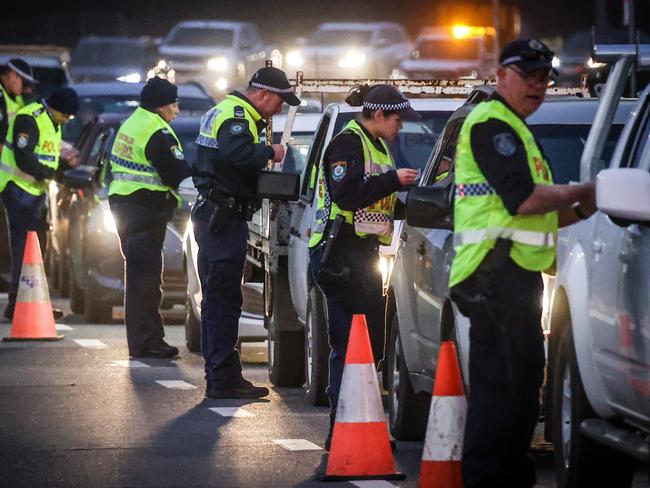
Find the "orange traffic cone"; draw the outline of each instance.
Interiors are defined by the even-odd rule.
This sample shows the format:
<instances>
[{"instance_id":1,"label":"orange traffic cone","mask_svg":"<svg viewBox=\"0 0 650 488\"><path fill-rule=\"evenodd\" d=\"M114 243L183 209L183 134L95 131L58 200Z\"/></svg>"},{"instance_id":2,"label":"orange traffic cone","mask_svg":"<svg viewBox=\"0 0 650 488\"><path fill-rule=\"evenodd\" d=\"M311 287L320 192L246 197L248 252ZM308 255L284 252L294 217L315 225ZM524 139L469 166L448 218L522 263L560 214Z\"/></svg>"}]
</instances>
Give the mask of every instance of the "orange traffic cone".
<instances>
[{"instance_id":1,"label":"orange traffic cone","mask_svg":"<svg viewBox=\"0 0 650 488\"><path fill-rule=\"evenodd\" d=\"M330 451L325 474L321 479L325 481L357 480L364 479L404 479L405 475L397 472L392 454L369 337L364 315L354 315L349 338Z\"/></svg>"},{"instance_id":2,"label":"orange traffic cone","mask_svg":"<svg viewBox=\"0 0 650 488\"><path fill-rule=\"evenodd\" d=\"M2 340L7 341L29 341L38 340L53 341L62 339L63 335L57 335L44 268L37 235L35 231L29 231L27 235L23 263L10 335Z\"/></svg>"},{"instance_id":3,"label":"orange traffic cone","mask_svg":"<svg viewBox=\"0 0 650 488\"><path fill-rule=\"evenodd\" d=\"M419 488L462 488L461 461L465 421L467 408L461 376L455 348L453 342L445 341L441 345L427 427L419 483Z\"/></svg>"}]
</instances>

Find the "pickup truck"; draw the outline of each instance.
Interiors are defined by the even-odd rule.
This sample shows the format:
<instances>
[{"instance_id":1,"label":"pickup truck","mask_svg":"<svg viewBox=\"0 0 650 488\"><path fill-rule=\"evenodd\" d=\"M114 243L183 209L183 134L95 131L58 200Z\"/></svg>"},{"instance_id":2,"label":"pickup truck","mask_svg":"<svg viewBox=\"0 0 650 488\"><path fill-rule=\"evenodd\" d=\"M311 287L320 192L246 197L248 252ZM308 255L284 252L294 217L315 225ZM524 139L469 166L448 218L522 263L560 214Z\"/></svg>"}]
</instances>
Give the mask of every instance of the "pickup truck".
<instances>
[{"instance_id":1,"label":"pickup truck","mask_svg":"<svg viewBox=\"0 0 650 488\"><path fill-rule=\"evenodd\" d=\"M548 320L549 338L547 383L545 399L546 436L553 441L558 487L631 486L637 461L649 466L650 410L650 141L650 86L642 92L609 161L602 160L603 147L631 69L650 70L650 45L595 45L593 53L593 61L613 63L581 160L581 181L596 179L597 213L562 232L558 244L557 273L550 298Z\"/></svg>"}]
</instances>

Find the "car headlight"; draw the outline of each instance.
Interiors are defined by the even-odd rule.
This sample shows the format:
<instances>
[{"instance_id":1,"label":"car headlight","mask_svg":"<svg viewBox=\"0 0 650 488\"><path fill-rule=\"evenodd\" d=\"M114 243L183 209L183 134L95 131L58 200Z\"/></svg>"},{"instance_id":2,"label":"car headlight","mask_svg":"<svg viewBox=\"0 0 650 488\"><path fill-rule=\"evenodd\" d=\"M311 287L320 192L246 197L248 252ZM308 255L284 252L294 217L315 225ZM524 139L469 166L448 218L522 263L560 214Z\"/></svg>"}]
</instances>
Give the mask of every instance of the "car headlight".
<instances>
[{"instance_id":1,"label":"car headlight","mask_svg":"<svg viewBox=\"0 0 650 488\"><path fill-rule=\"evenodd\" d=\"M139 73L135 72L134 73L130 73L123 76L118 77L116 81L131 83L140 83L141 79L141 75Z\"/></svg>"},{"instance_id":2,"label":"car headlight","mask_svg":"<svg viewBox=\"0 0 650 488\"><path fill-rule=\"evenodd\" d=\"M224 57L215 57L209 59L207 63L207 69L214 71L224 71L228 69L228 60Z\"/></svg>"},{"instance_id":3,"label":"car headlight","mask_svg":"<svg viewBox=\"0 0 650 488\"><path fill-rule=\"evenodd\" d=\"M356 68L361 66L365 63L366 59L365 53L358 51L351 51L346 54L347 55L338 62L338 66L342 68Z\"/></svg>"},{"instance_id":4,"label":"car headlight","mask_svg":"<svg viewBox=\"0 0 650 488\"><path fill-rule=\"evenodd\" d=\"M116 235L117 231L115 220L114 217L109 209L105 209L103 212L102 219L104 229L108 232L115 233Z\"/></svg>"},{"instance_id":5,"label":"car headlight","mask_svg":"<svg viewBox=\"0 0 650 488\"><path fill-rule=\"evenodd\" d=\"M299 67L303 66L304 62L302 55L299 51L295 50L287 53L286 57L286 61L287 65L295 67Z\"/></svg>"},{"instance_id":6,"label":"car headlight","mask_svg":"<svg viewBox=\"0 0 650 488\"><path fill-rule=\"evenodd\" d=\"M225 78L221 77L220 79L219 77L215 83L215 88L216 86L217 90L224 91L227 89L228 85L228 80Z\"/></svg>"},{"instance_id":7,"label":"car headlight","mask_svg":"<svg viewBox=\"0 0 650 488\"><path fill-rule=\"evenodd\" d=\"M595 69L600 68L606 66L606 64L604 63L596 62L590 57L586 63L588 68L591 69Z\"/></svg>"},{"instance_id":8,"label":"car headlight","mask_svg":"<svg viewBox=\"0 0 650 488\"><path fill-rule=\"evenodd\" d=\"M558 69L561 65L561 61L559 57L555 56L552 59L552 66L554 69Z\"/></svg>"}]
</instances>

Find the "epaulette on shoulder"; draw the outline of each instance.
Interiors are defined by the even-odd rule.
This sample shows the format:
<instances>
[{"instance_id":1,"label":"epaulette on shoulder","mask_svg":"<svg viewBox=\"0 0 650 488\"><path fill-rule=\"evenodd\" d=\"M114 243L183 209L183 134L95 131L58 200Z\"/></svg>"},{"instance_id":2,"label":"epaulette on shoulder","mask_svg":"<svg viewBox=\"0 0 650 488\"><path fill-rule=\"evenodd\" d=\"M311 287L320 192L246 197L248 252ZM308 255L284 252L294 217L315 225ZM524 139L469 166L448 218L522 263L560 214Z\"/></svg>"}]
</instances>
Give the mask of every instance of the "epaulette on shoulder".
<instances>
[{"instance_id":1,"label":"epaulette on shoulder","mask_svg":"<svg viewBox=\"0 0 650 488\"><path fill-rule=\"evenodd\" d=\"M234 116L237 117L241 118L245 117L245 111L242 105L235 105L234 108Z\"/></svg>"}]
</instances>

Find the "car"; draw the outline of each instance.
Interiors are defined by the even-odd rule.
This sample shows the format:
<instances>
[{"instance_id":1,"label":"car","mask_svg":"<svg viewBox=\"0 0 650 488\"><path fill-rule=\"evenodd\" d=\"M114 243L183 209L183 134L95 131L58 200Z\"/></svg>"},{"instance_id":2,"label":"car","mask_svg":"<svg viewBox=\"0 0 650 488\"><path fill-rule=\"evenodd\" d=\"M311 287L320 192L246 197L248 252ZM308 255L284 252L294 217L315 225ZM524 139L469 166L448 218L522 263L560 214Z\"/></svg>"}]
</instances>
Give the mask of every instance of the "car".
<instances>
[{"instance_id":1,"label":"car","mask_svg":"<svg viewBox=\"0 0 650 488\"><path fill-rule=\"evenodd\" d=\"M184 266L187 274L186 329L186 344L189 350L195 352L200 350L201 333L200 324L202 295L197 265L198 247L190 224L183 238ZM263 281L259 272L255 272L254 268L249 262L246 267L242 293L244 297L243 310L239 325L239 339L244 342L263 341L267 339L267 331L264 325L264 308ZM284 164L284 172L303 174L315 129L322 114L306 113L297 113ZM280 142L287 115L275 115L272 122L274 144ZM182 194L185 199L193 203L198 193L188 181L182 189Z\"/></svg>"},{"instance_id":2,"label":"car","mask_svg":"<svg viewBox=\"0 0 650 488\"><path fill-rule=\"evenodd\" d=\"M77 116L63 127L62 134L63 140L74 143L80 135L85 125L99 114L108 113L130 113L139 105L141 92L145 83L125 83L117 81L112 82L95 82L72 84L80 99L80 108ZM179 105L181 112L196 115L202 115L214 105L214 100L205 90L202 86L194 83L178 85Z\"/></svg>"},{"instance_id":3,"label":"car","mask_svg":"<svg viewBox=\"0 0 650 488\"><path fill-rule=\"evenodd\" d=\"M33 93L27 97L28 101L35 100L48 96L55 89L65 85L71 83L72 77L69 70L70 56L70 52L66 47L51 45L0 45L0 66L5 65L9 59L16 58L21 58L28 62L32 68L35 77L38 81Z\"/></svg>"},{"instance_id":4,"label":"car","mask_svg":"<svg viewBox=\"0 0 650 488\"><path fill-rule=\"evenodd\" d=\"M399 72L412 79L454 79L463 77L468 78L489 78L495 75L497 61L493 43L494 29L489 27L481 27L459 25L455 26L432 28L426 30L415 39L413 50L409 58L402 61L399 66Z\"/></svg>"},{"instance_id":5,"label":"car","mask_svg":"<svg viewBox=\"0 0 650 488\"><path fill-rule=\"evenodd\" d=\"M115 223L108 204L107 196L110 179L109 160L113 139L119 126L128 114L103 114L84 134L84 141L80 149L81 167L95 173L92 187L73 191L65 212L58 217L60 229L68 228L62 260L69 277L70 306L74 313L84 313L87 321L105 323L111 321L113 307L123 304L124 286L124 267ZM182 256L182 237L185 232L189 218L189 205L176 209L167 227L163 249L164 264L162 308L170 308L185 301L186 284ZM200 116L180 115L171 124L179 138L187 160L190 161L196 157L197 147L194 141L199 130Z\"/></svg>"},{"instance_id":6,"label":"car","mask_svg":"<svg viewBox=\"0 0 650 488\"><path fill-rule=\"evenodd\" d=\"M177 82L197 81L203 83L214 96L224 93L227 89L244 85L256 70L264 66L267 55L265 46L255 24L248 22L205 20L192 20L178 23L172 28L159 45L160 64L167 64L174 70Z\"/></svg>"},{"instance_id":7,"label":"car","mask_svg":"<svg viewBox=\"0 0 650 488\"><path fill-rule=\"evenodd\" d=\"M145 81L149 69L158 62L157 44L149 37L83 36L78 42L72 53L70 68L75 83L87 82L118 81L133 83L139 83Z\"/></svg>"},{"instance_id":8,"label":"car","mask_svg":"<svg viewBox=\"0 0 650 488\"><path fill-rule=\"evenodd\" d=\"M341 79L366 78L388 78L394 68L398 66L399 62L411 53L411 43L403 26L393 22L358 23L342 22L329 22L322 24L305 39L304 44L288 51L284 57L284 63L287 69L298 69L303 71L306 78L337 78Z\"/></svg>"},{"instance_id":9,"label":"car","mask_svg":"<svg viewBox=\"0 0 650 488\"><path fill-rule=\"evenodd\" d=\"M449 297L448 283L450 266L454 257L452 224L453 166L458 136L463 122L470 111L493 92L494 87L480 87L450 118L426 167L418 187L410 191L407 200L407 222L402 228L399 247L388 285L386 317L387 338L384 380L388 395L389 425L392 435L401 440L418 440L424 435L440 343L446 340L455 342L466 386L471 387L468 382L469 320L459 313ZM579 180L581 154L598 105L597 99L570 97L547 97L547 99L527 121L549 160L556 184ZM613 127L605 144L606 153L611 154L626 119L633 107L633 101L624 101L616 114Z\"/></svg>"},{"instance_id":10,"label":"car","mask_svg":"<svg viewBox=\"0 0 650 488\"><path fill-rule=\"evenodd\" d=\"M627 102L618 99L627 83L632 62L647 74L650 70L650 44L602 46L594 47L596 61L610 63L612 70L602 97L597 118L587 140L581 163L580 182L596 178L597 213L561 232L557 250L557 271L553 286L545 303L548 310L545 325L549 332L546 398L546 435L554 445L554 462L558 487L587 486L638 486L633 480L635 466L647 471L650 464L650 100L650 85L641 93L613 152L599 150L610 127L607 115ZM609 56L598 55L602 51L609 51Z\"/></svg>"}]
</instances>

